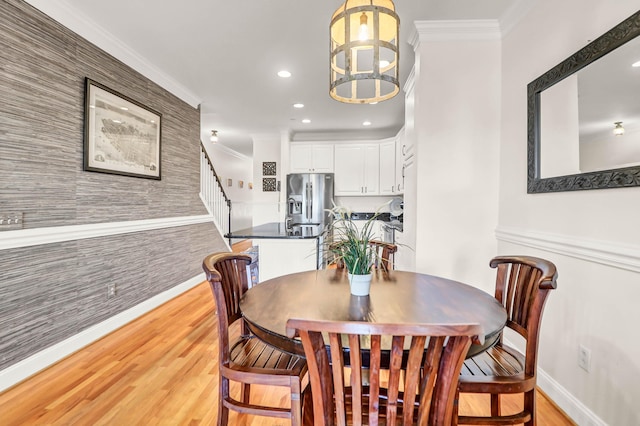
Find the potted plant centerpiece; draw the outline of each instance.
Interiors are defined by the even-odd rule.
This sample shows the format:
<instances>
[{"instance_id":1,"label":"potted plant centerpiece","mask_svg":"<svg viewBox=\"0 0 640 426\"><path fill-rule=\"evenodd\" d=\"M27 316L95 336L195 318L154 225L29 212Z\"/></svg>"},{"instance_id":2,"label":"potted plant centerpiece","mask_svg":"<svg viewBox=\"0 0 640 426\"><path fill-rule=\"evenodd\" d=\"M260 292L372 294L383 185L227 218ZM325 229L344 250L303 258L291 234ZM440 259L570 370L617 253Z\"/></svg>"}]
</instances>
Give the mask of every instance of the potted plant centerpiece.
<instances>
[{"instance_id":1,"label":"potted plant centerpiece","mask_svg":"<svg viewBox=\"0 0 640 426\"><path fill-rule=\"evenodd\" d=\"M333 262L347 269L352 295L363 296L368 295L372 276L371 270L376 261L377 252L371 248L370 241L374 239L373 232L373 224L377 214L365 221L361 228L351 219L351 211L338 205L331 209L332 219L331 226L327 228L329 233L329 250L333 255Z\"/></svg>"}]
</instances>

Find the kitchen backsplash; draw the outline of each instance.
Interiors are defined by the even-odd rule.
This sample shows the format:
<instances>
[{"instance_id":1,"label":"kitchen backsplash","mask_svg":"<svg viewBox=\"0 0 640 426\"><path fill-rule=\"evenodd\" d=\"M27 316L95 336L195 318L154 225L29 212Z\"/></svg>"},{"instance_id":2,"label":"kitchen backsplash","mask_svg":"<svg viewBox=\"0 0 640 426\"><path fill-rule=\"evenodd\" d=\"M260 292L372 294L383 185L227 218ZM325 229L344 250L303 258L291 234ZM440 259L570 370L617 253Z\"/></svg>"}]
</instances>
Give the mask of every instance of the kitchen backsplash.
<instances>
[{"instance_id":1,"label":"kitchen backsplash","mask_svg":"<svg viewBox=\"0 0 640 426\"><path fill-rule=\"evenodd\" d=\"M381 212L389 212L389 207L388 203L395 197L378 196L376 197L335 197L336 204L347 208L355 212L375 212L379 207Z\"/></svg>"}]
</instances>

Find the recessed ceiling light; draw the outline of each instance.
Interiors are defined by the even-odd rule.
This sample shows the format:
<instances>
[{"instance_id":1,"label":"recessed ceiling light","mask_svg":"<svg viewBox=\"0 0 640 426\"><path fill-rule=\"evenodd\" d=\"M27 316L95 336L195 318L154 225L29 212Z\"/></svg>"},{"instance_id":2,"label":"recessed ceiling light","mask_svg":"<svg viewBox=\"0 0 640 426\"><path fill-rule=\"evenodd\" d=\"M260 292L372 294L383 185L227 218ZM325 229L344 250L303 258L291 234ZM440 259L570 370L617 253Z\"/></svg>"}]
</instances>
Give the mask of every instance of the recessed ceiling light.
<instances>
[{"instance_id":1,"label":"recessed ceiling light","mask_svg":"<svg viewBox=\"0 0 640 426\"><path fill-rule=\"evenodd\" d=\"M370 126L372 123L369 121L365 121L361 124L364 126Z\"/></svg>"},{"instance_id":2,"label":"recessed ceiling light","mask_svg":"<svg viewBox=\"0 0 640 426\"><path fill-rule=\"evenodd\" d=\"M303 108L304 106L304 104L300 103L297 103L293 104L293 107L296 108Z\"/></svg>"},{"instance_id":3,"label":"recessed ceiling light","mask_svg":"<svg viewBox=\"0 0 640 426\"><path fill-rule=\"evenodd\" d=\"M311 123L311 120L309 119L304 119L303 118L302 123L307 124Z\"/></svg>"},{"instance_id":4,"label":"recessed ceiling light","mask_svg":"<svg viewBox=\"0 0 640 426\"><path fill-rule=\"evenodd\" d=\"M632 67L640 67L640 61L638 61L634 63L633 62Z\"/></svg>"},{"instance_id":5,"label":"recessed ceiling light","mask_svg":"<svg viewBox=\"0 0 640 426\"><path fill-rule=\"evenodd\" d=\"M277 73L278 76L283 78L287 78L291 77L291 73L290 72L285 70L282 70Z\"/></svg>"}]
</instances>

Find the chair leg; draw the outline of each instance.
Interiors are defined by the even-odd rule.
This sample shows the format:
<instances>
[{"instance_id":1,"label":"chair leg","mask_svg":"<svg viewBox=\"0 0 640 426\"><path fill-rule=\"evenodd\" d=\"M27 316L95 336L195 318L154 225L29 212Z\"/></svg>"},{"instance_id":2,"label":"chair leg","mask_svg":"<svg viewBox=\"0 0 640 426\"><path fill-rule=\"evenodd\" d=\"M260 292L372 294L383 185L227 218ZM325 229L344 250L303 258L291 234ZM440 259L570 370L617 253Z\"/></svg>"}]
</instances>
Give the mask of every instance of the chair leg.
<instances>
[{"instance_id":1,"label":"chair leg","mask_svg":"<svg viewBox=\"0 0 640 426\"><path fill-rule=\"evenodd\" d=\"M291 379L290 385L291 399L291 426L302 426L302 409L301 390L301 386L300 379L296 377Z\"/></svg>"},{"instance_id":2,"label":"chair leg","mask_svg":"<svg viewBox=\"0 0 640 426\"><path fill-rule=\"evenodd\" d=\"M491 415L494 417L500 416L501 411L500 402L500 398L499 394L491 394Z\"/></svg>"},{"instance_id":3,"label":"chair leg","mask_svg":"<svg viewBox=\"0 0 640 426\"><path fill-rule=\"evenodd\" d=\"M302 394L303 401L302 405L303 417L303 426L314 426L313 400L311 392L311 386L309 385Z\"/></svg>"},{"instance_id":4,"label":"chair leg","mask_svg":"<svg viewBox=\"0 0 640 426\"><path fill-rule=\"evenodd\" d=\"M459 389L456 389L455 398L454 402L453 407L451 422L452 426L457 426L458 424L459 418L458 420L459 412L459 406L460 394Z\"/></svg>"},{"instance_id":5,"label":"chair leg","mask_svg":"<svg viewBox=\"0 0 640 426\"><path fill-rule=\"evenodd\" d=\"M536 426L537 422L536 421L536 394L535 389L524 393L524 411L530 413L531 419L525 423L525 426Z\"/></svg>"},{"instance_id":6,"label":"chair leg","mask_svg":"<svg viewBox=\"0 0 640 426\"><path fill-rule=\"evenodd\" d=\"M228 426L229 410L224 404L224 400L229 396L229 379L220 376L219 384L218 401L218 411L217 426Z\"/></svg>"}]
</instances>

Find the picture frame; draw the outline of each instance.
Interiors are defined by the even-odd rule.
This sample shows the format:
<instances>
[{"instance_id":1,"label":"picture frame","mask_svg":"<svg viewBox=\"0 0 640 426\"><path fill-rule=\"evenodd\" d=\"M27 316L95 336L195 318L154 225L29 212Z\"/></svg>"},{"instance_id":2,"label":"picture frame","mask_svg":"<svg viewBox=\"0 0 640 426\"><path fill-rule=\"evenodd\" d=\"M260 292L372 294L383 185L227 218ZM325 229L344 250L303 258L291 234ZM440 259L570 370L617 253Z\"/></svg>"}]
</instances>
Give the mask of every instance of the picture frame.
<instances>
[{"instance_id":1,"label":"picture frame","mask_svg":"<svg viewBox=\"0 0 640 426\"><path fill-rule=\"evenodd\" d=\"M276 162L264 162L262 163L263 169L263 176L275 176L276 174Z\"/></svg>"},{"instance_id":2,"label":"picture frame","mask_svg":"<svg viewBox=\"0 0 640 426\"><path fill-rule=\"evenodd\" d=\"M263 178L263 182L262 186L263 192L274 192L277 190L276 187L276 178Z\"/></svg>"},{"instance_id":3,"label":"picture frame","mask_svg":"<svg viewBox=\"0 0 640 426\"><path fill-rule=\"evenodd\" d=\"M84 170L89 171L159 180L161 179L161 124L162 114L87 77L85 81L84 165Z\"/></svg>"}]
</instances>

